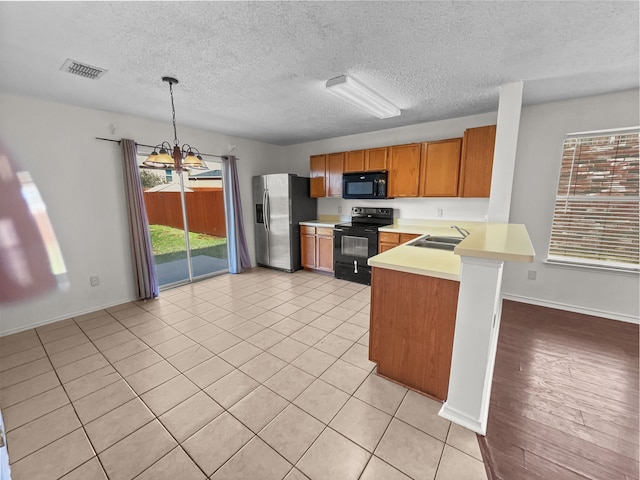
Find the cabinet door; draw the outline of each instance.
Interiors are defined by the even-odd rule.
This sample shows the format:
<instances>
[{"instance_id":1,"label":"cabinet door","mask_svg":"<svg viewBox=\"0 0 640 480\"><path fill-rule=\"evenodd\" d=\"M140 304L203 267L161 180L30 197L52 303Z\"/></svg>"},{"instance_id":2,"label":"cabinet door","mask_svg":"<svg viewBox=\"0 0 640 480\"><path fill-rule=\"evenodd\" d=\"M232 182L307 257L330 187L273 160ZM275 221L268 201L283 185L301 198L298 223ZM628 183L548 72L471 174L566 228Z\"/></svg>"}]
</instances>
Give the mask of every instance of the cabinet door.
<instances>
[{"instance_id":1,"label":"cabinet door","mask_svg":"<svg viewBox=\"0 0 640 480\"><path fill-rule=\"evenodd\" d=\"M332 229L318 228L318 234L316 238L317 260L317 269L322 271L333 272L334 270L333 259L334 241Z\"/></svg>"},{"instance_id":2,"label":"cabinet door","mask_svg":"<svg viewBox=\"0 0 640 480\"><path fill-rule=\"evenodd\" d=\"M410 144L405 145L389 147L390 159L390 163L388 185L388 196L392 198L397 197L417 197L419 194L419 177L421 144Z\"/></svg>"},{"instance_id":3,"label":"cabinet door","mask_svg":"<svg viewBox=\"0 0 640 480\"><path fill-rule=\"evenodd\" d=\"M344 172L361 172L365 170L365 150L360 150L358 151L351 151L346 153L346 157L345 161Z\"/></svg>"},{"instance_id":4,"label":"cabinet door","mask_svg":"<svg viewBox=\"0 0 640 480\"><path fill-rule=\"evenodd\" d=\"M325 180L326 170L326 155L315 155L310 157L310 197L315 198L324 197L326 194Z\"/></svg>"},{"instance_id":5,"label":"cabinet door","mask_svg":"<svg viewBox=\"0 0 640 480\"><path fill-rule=\"evenodd\" d=\"M326 194L327 197L342 197L342 177L344 160L345 154L342 152L340 153L327 154L327 160L326 183L327 187Z\"/></svg>"},{"instance_id":6,"label":"cabinet door","mask_svg":"<svg viewBox=\"0 0 640 480\"><path fill-rule=\"evenodd\" d=\"M372 272L369 358L378 363L377 373L441 400L447 399L459 288L460 282L373 267Z\"/></svg>"},{"instance_id":7,"label":"cabinet door","mask_svg":"<svg viewBox=\"0 0 640 480\"><path fill-rule=\"evenodd\" d=\"M387 243L393 243L397 245L399 243L400 239L400 235L399 233L391 232L379 232L378 237L380 242Z\"/></svg>"},{"instance_id":8,"label":"cabinet door","mask_svg":"<svg viewBox=\"0 0 640 480\"><path fill-rule=\"evenodd\" d=\"M389 243L379 242L378 249L378 253L382 253L395 247L399 245L396 243Z\"/></svg>"},{"instance_id":9,"label":"cabinet door","mask_svg":"<svg viewBox=\"0 0 640 480\"><path fill-rule=\"evenodd\" d=\"M490 197L493 157L495 144L496 128L495 124L489 126L467 129L464 134L463 141L459 191L458 195L462 197Z\"/></svg>"},{"instance_id":10,"label":"cabinet door","mask_svg":"<svg viewBox=\"0 0 640 480\"><path fill-rule=\"evenodd\" d=\"M399 243L402 244L408 242L421 236L422 235L417 234L413 234L401 233L400 236Z\"/></svg>"},{"instance_id":11,"label":"cabinet door","mask_svg":"<svg viewBox=\"0 0 640 480\"><path fill-rule=\"evenodd\" d=\"M381 148L369 149L365 151L365 171L371 171L388 170L388 147L383 147Z\"/></svg>"},{"instance_id":12,"label":"cabinet door","mask_svg":"<svg viewBox=\"0 0 640 480\"><path fill-rule=\"evenodd\" d=\"M301 229L301 263L304 268L315 269L316 267L316 241L315 228L302 226Z\"/></svg>"},{"instance_id":13,"label":"cabinet door","mask_svg":"<svg viewBox=\"0 0 640 480\"><path fill-rule=\"evenodd\" d=\"M420 196L455 197L458 193L460 163L462 144L462 138L456 138L441 141L424 143L422 145L422 156L420 174Z\"/></svg>"}]
</instances>

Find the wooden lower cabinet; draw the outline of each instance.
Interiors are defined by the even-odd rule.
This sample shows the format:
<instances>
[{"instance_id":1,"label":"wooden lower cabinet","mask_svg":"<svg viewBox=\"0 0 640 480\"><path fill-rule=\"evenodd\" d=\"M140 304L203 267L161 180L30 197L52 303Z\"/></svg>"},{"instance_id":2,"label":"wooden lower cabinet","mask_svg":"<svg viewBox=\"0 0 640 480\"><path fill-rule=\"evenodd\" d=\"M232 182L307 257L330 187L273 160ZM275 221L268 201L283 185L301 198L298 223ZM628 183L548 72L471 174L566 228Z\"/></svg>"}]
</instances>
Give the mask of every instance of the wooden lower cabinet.
<instances>
[{"instance_id":1,"label":"wooden lower cabinet","mask_svg":"<svg viewBox=\"0 0 640 480\"><path fill-rule=\"evenodd\" d=\"M329 272L333 272L334 270L333 260L334 242L333 229L329 228L323 228L317 227L317 234L316 248L317 254L317 270Z\"/></svg>"},{"instance_id":2,"label":"wooden lower cabinet","mask_svg":"<svg viewBox=\"0 0 640 480\"><path fill-rule=\"evenodd\" d=\"M379 232L378 239L378 253L381 253L402 244L421 236L420 234L397 233L393 232Z\"/></svg>"},{"instance_id":3,"label":"wooden lower cabinet","mask_svg":"<svg viewBox=\"0 0 640 480\"><path fill-rule=\"evenodd\" d=\"M381 375L443 401L447 398L459 287L460 282L373 267L372 273L369 359L378 364L377 372Z\"/></svg>"},{"instance_id":4,"label":"wooden lower cabinet","mask_svg":"<svg viewBox=\"0 0 640 480\"><path fill-rule=\"evenodd\" d=\"M305 268L314 269L317 263L316 258L316 242L315 227L301 226L301 232L300 236L301 240L301 265Z\"/></svg>"},{"instance_id":5,"label":"wooden lower cabinet","mask_svg":"<svg viewBox=\"0 0 640 480\"><path fill-rule=\"evenodd\" d=\"M301 264L305 269L326 272L334 272L333 259L333 229L329 227L321 227L301 226Z\"/></svg>"}]
</instances>

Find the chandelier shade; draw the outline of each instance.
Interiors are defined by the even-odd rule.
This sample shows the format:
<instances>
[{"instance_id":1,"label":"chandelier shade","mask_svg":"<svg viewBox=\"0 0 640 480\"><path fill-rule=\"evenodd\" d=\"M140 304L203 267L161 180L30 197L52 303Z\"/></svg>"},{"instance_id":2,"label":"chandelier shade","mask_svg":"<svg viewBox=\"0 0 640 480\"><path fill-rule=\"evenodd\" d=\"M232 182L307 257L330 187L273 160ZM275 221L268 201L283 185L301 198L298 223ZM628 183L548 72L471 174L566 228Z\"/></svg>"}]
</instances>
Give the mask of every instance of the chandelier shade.
<instances>
[{"instance_id":1,"label":"chandelier shade","mask_svg":"<svg viewBox=\"0 0 640 480\"><path fill-rule=\"evenodd\" d=\"M178 172L187 171L194 169L201 170L208 170L208 167L197 149L187 144L180 147L177 135L175 109L173 94L173 85L178 83L178 80L172 77L162 77L163 81L169 83L169 87L171 100L174 137L173 147L169 142L165 141L154 147L152 153L147 157L143 163L144 167L151 168L169 170L174 170Z\"/></svg>"}]
</instances>

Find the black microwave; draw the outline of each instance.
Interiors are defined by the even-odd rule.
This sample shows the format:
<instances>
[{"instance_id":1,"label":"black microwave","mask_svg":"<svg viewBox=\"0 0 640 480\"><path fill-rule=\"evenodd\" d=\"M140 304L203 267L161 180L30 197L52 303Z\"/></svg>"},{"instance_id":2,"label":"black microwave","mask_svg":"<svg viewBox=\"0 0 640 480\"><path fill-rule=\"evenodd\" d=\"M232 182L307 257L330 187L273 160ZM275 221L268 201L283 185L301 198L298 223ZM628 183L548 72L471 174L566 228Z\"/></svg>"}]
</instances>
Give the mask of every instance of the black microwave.
<instances>
[{"instance_id":1,"label":"black microwave","mask_svg":"<svg viewBox=\"0 0 640 480\"><path fill-rule=\"evenodd\" d=\"M373 171L369 172L345 173L342 177L342 197L345 199L383 199L387 198L387 179L388 175L387 171Z\"/></svg>"}]
</instances>

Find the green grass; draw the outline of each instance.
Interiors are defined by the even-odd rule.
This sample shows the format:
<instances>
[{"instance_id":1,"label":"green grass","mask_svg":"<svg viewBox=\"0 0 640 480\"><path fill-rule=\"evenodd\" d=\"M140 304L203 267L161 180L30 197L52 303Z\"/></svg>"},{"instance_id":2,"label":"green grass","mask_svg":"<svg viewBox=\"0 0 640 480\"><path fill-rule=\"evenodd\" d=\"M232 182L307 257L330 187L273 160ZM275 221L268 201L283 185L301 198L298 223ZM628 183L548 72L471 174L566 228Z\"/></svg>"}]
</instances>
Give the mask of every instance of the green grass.
<instances>
[{"instance_id":1,"label":"green grass","mask_svg":"<svg viewBox=\"0 0 640 480\"><path fill-rule=\"evenodd\" d=\"M154 256L163 255L180 252L184 252L186 248L183 230L161 225L150 225L151 240ZM189 237L191 249L196 250L226 244L226 238L190 232Z\"/></svg>"}]
</instances>

